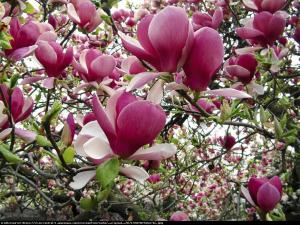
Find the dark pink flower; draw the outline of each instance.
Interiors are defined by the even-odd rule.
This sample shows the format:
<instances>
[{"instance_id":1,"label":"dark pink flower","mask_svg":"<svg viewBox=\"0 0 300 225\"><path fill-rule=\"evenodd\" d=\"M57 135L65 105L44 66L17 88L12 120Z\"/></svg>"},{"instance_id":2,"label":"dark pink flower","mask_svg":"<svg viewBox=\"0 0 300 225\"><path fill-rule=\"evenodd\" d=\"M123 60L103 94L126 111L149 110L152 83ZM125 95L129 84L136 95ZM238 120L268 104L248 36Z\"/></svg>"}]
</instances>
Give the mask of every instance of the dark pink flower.
<instances>
[{"instance_id":1,"label":"dark pink flower","mask_svg":"<svg viewBox=\"0 0 300 225\"><path fill-rule=\"evenodd\" d=\"M253 78L255 74L258 63L253 54L245 54L236 57L232 57L227 61L226 62L224 66L224 70L226 74L227 75L231 77L236 77L240 81L245 84L246 84L250 83Z\"/></svg>"},{"instance_id":2,"label":"dark pink flower","mask_svg":"<svg viewBox=\"0 0 300 225\"><path fill-rule=\"evenodd\" d=\"M226 136L221 140L222 144L222 145L226 150L230 150L235 144L236 142L235 137L231 136L232 135L228 135Z\"/></svg>"},{"instance_id":3,"label":"dark pink flower","mask_svg":"<svg viewBox=\"0 0 300 225\"><path fill-rule=\"evenodd\" d=\"M159 71L164 72L176 72L184 63L191 48L193 41L193 31L187 15L184 9L172 6L168 6L155 15L148 15L141 20L137 27L137 37L138 41L120 32L124 48L140 59L149 63Z\"/></svg>"},{"instance_id":4,"label":"dark pink flower","mask_svg":"<svg viewBox=\"0 0 300 225\"><path fill-rule=\"evenodd\" d=\"M273 13L283 8L286 2L286 0L243 0L244 5L249 9L259 12L263 11L267 11Z\"/></svg>"},{"instance_id":5,"label":"dark pink flower","mask_svg":"<svg viewBox=\"0 0 300 225\"><path fill-rule=\"evenodd\" d=\"M10 22L10 34L13 39L9 42L12 48L5 50L5 54L10 60L18 61L32 54L37 47L36 43L38 39L41 40L52 40L56 38L56 36L53 32L52 34L53 28L50 24L44 23L39 23L32 21L27 22L22 26L17 18L12 18Z\"/></svg>"},{"instance_id":6,"label":"dark pink flower","mask_svg":"<svg viewBox=\"0 0 300 225\"><path fill-rule=\"evenodd\" d=\"M205 27L198 30L195 34L194 43L191 51L183 67L184 71L186 75L185 84L192 89L198 91L202 91L206 90L212 79L212 78L220 67L223 61L224 53L223 41L217 31L211 28Z\"/></svg>"},{"instance_id":7,"label":"dark pink flower","mask_svg":"<svg viewBox=\"0 0 300 225\"><path fill-rule=\"evenodd\" d=\"M249 181L248 183L248 187L249 193L244 190L243 191L244 195L251 204L254 204L259 207L262 211L266 213L273 210L280 201L282 196L282 184L280 179L278 176L274 176L274 177L270 179L266 178L256 178L252 177Z\"/></svg>"},{"instance_id":8,"label":"dark pink flower","mask_svg":"<svg viewBox=\"0 0 300 225\"><path fill-rule=\"evenodd\" d=\"M38 47L35 52L35 55L38 60L43 66L44 67L46 72L49 77L57 77L61 75L65 68L69 66L71 64L73 57L73 48L71 47L68 48L64 54L62 47L61 46L61 45L53 41L49 42L43 41L39 41L38 43Z\"/></svg>"},{"instance_id":9,"label":"dark pink flower","mask_svg":"<svg viewBox=\"0 0 300 225\"><path fill-rule=\"evenodd\" d=\"M3 92L0 96L0 101L4 102L4 105L8 106L9 104L11 107L11 111L10 112L13 119L14 123L24 120L28 117L29 117L33 109L33 105L34 103L31 97L25 98L20 88L16 87L11 90L5 85L1 83L0 88L0 92ZM2 95L3 96L5 97L3 99Z\"/></svg>"},{"instance_id":10,"label":"dark pink flower","mask_svg":"<svg viewBox=\"0 0 300 225\"><path fill-rule=\"evenodd\" d=\"M116 64L114 57L110 55L106 55L102 54L99 50L93 49L89 49L82 51L79 58L79 62L78 62L74 60L73 63L74 68L77 70L80 76L83 80L87 82L91 82L95 81L97 82L101 82L104 78L112 75L115 68Z\"/></svg>"},{"instance_id":11,"label":"dark pink flower","mask_svg":"<svg viewBox=\"0 0 300 225\"><path fill-rule=\"evenodd\" d=\"M152 174L154 175L150 175L150 177L148 179L149 182L153 184L158 183L161 179L159 174Z\"/></svg>"},{"instance_id":12,"label":"dark pink flower","mask_svg":"<svg viewBox=\"0 0 300 225\"><path fill-rule=\"evenodd\" d=\"M254 18L250 19L245 26L241 28L237 28L236 31L237 35L241 38L247 40L250 44L255 45L259 45L264 46L271 45L280 37L284 30L286 23L285 18L279 13L272 14L268 12L262 12L255 15Z\"/></svg>"},{"instance_id":13,"label":"dark pink flower","mask_svg":"<svg viewBox=\"0 0 300 225\"><path fill-rule=\"evenodd\" d=\"M193 24L194 30L197 30L203 27L210 27L214 29L217 29L220 25L223 19L223 12L221 8L218 8L214 11L213 16L212 16L207 13L197 12L194 13L192 17Z\"/></svg>"},{"instance_id":14,"label":"dark pink flower","mask_svg":"<svg viewBox=\"0 0 300 225\"><path fill-rule=\"evenodd\" d=\"M67 6L67 12L69 17L74 23L78 24L80 28L84 29L88 32L91 32L97 28L98 26L102 21L100 13L100 9L97 10L95 5L89 0L70 0L70 2Z\"/></svg>"},{"instance_id":15,"label":"dark pink flower","mask_svg":"<svg viewBox=\"0 0 300 225\"><path fill-rule=\"evenodd\" d=\"M152 142L163 128L166 121L166 115L161 107L150 102L149 101L139 100L134 96L128 92L120 91L109 99L106 110L102 108L101 104L95 95L93 99L93 111L100 126L103 130L107 137L111 148L114 153L122 157L126 158L132 155L141 147Z\"/></svg>"}]
</instances>

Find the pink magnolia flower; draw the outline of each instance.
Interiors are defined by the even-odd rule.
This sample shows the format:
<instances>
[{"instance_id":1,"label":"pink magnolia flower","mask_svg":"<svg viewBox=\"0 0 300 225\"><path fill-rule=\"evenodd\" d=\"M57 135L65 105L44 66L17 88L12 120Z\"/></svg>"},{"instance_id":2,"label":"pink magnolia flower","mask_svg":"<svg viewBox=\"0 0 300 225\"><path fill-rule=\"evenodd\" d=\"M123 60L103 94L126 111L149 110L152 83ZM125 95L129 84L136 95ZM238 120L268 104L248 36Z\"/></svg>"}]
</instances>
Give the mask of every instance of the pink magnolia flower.
<instances>
[{"instance_id":1,"label":"pink magnolia flower","mask_svg":"<svg viewBox=\"0 0 300 225\"><path fill-rule=\"evenodd\" d=\"M278 176L274 176L274 177L270 179L266 178L255 178L253 177L249 180L248 185L248 190L244 188L243 187L242 191L247 200L254 206L255 206L259 207L262 211L266 213L273 210L280 201L282 196L282 184L280 179Z\"/></svg>"},{"instance_id":2,"label":"pink magnolia flower","mask_svg":"<svg viewBox=\"0 0 300 225\"><path fill-rule=\"evenodd\" d=\"M226 135L222 140L221 138L221 143L223 147L227 150L229 150L234 146L236 142L235 138L231 135Z\"/></svg>"},{"instance_id":3,"label":"pink magnolia flower","mask_svg":"<svg viewBox=\"0 0 300 225\"><path fill-rule=\"evenodd\" d=\"M89 0L70 0L70 2L67 6L67 12L69 17L74 23L78 24L80 28L84 29L88 32L91 32L97 28L98 26L102 21L101 17L100 16L100 9L97 10L95 5Z\"/></svg>"},{"instance_id":4,"label":"pink magnolia flower","mask_svg":"<svg viewBox=\"0 0 300 225\"><path fill-rule=\"evenodd\" d=\"M180 211L176 211L178 212L175 212L171 215L170 220L171 221L189 221L189 217L188 216L185 212Z\"/></svg>"},{"instance_id":5,"label":"pink magnolia flower","mask_svg":"<svg viewBox=\"0 0 300 225\"><path fill-rule=\"evenodd\" d=\"M88 49L82 51L79 58L79 63L75 60L73 60L73 64L74 68L78 71L80 77L86 82L91 82L95 81L99 83L100 82L106 77L111 76L113 73L114 68L115 70L116 63L114 57L110 55L106 55L102 54L99 50L93 49Z\"/></svg>"},{"instance_id":6,"label":"pink magnolia flower","mask_svg":"<svg viewBox=\"0 0 300 225\"><path fill-rule=\"evenodd\" d=\"M115 156L119 156L131 160L155 160L160 161L168 158L176 153L176 147L172 144L158 144L148 148L144 149L143 146L152 142L164 126L166 117L160 106L155 105L149 101L139 100L131 94L123 91L118 91L108 100L106 109L104 109L96 96L93 99L93 110L97 121L92 121L87 123L82 129L74 143L74 147L77 154L88 158L97 165ZM135 166L120 167L120 172L126 176L132 178L141 182L145 180L149 177L148 173L142 168ZM87 171L78 174L72 178L74 181L69 185L75 189L80 189L86 185L95 175L95 171Z\"/></svg>"},{"instance_id":7,"label":"pink magnolia flower","mask_svg":"<svg viewBox=\"0 0 300 225\"><path fill-rule=\"evenodd\" d=\"M154 175L150 175L150 177L148 179L149 182L153 184L158 183L161 179L159 174L152 174Z\"/></svg>"},{"instance_id":8,"label":"pink magnolia flower","mask_svg":"<svg viewBox=\"0 0 300 225\"><path fill-rule=\"evenodd\" d=\"M195 12L192 17L193 26L194 30L197 30L203 27L210 27L214 29L218 29L223 19L223 10L220 8L218 8L214 11L213 16L212 16L207 13Z\"/></svg>"},{"instance_id":9,"label":"pink magnolia flower","mask_svg":"<svg viewBox=\"0 0 300 225\"><path fill-rule=\"evenodd\" d=\"M279 13L272 14L268 12L262 12L257 14L253 18L248 21L244 27L236 29L236 32L239 37L248 41L252 45L259 45L263 46L272 45L280 37L284 30L286 23L285 18Z\"/></svg>"},{"instance_id":10,"label":"pink magnolia flower","mask_svg":"<svg viewBox=\"0 0 300 225\"><path fill-rule=\"evenodd\" d=\"M38 47L35 51L35 55L38 60L43 66L44 67L46 72L49 77L57 77L61 75L65 68L69 66L71 64L73 57L73 48L71 47L68 48L64 54L62 47L57 43L53 41L49 42L43 41L39 41L38 43Z\"/></svg>"},{"instance_id":11,"label":"pink magnolia flower","mask_svg":"<svg viewBox=\"0 0 300 225\"><path fill-rule=\"evenodd\" d=\"M1 83L0 87L0 91L3 93L0 96L0 101L2 101L6 106L11 105L11 110L10 112L13 119L14 123L24 120L28 117L29 117L33 109L33 105L34 103L31 97L29 97L25 99L22 92L20 88L16 87L11 90L5 85ZM3 99L2 95L3 96L5 97Z\"/></svg>"},{"instance_id":12,"label":"pink magnolia flower","mask_svg":"<svg viewBox=\"0 0 300 225\"><path fill-rule=\"evenodd\" d=\"M72 144L75 133L76 126L72 112L71 114L70 112L64 124L63 132L62 133L61 137L62 141L66 146L70 146Z\"/></svg>"},{"instance_id":13,"label":"pink magnolia flower","mask_svg":"<svg viewBox=\"0 0 300 225\"><path fill-rule=\"evenodd\" d=\"M228 60L226 62L224 66L224 70L227 76L234 77L236 78L244 84L250 83L254 76L256 72L256 68L258 64L257 60L255 59L254 55L250 54L246 54L235 57L232 57Z\"/></svg>"},{"instance_id":14,"label":"pink magnolia flower","mask_svg":"<svg viewBox=\"0 0 300 225\"><path fill-rule=\"evenodd\" d=\"M286 0L243 0L243 2L246 7L247 8L258 12L267 11L273 13L283 8L286 2Z\"/></svg>"},{"instance_id":15,"label":"pink magnolia flower","mask_svg":"<svg viewBox=\"0 0 300 225\"><path fill-rule=\"evenodd\" d=\"M10 34L13 38L10 42L11 47L13 48L5 50L5 56L14 61L20 60L30 55L37 47L36 42L39 40L52 40L56 38L56 35L52 32L53 28L50 24L46 23L39 23L32 21L30 21L23 25L22 26L17 18L12 18L10 24Z\"/></svg>"},{"instance_id":16,"label":"pink magnolia flower","mask_svg":"<svg viewBox=\"0 0 300 225\"><path fill-rule=\"evenodd\" d=\"M166 72L176 72L184 63L191 48L193 41L193 30L186 13L184 9L172 6L168 6L155 15L148 15L141 20L137 27L137 37L138 41L130 37L120 33L124 48L140 59L149 63L159 71Z\"/></svg>"},{"instance_id":17,"label":"pink magnolia flower","mask_svg":"<svg viewBox=\"0 0 300 225\"><path fill-rule=\"evenodd\" d=\"M198 91L202 91L206 90L212 79L212 78L223 62L224 52L223 42L218 32L211 28L205 27L198 30L195 34L194 43L191 51L183 67L186 77L184 83L189 87L194 90Z\"/></svg>"},{"instance_id":18,"label":"pink magnolia flower","mask_svg":"<svg viewBox=\"0 0 300 225\"><path fill-rule=\"evenodd\" d=\"M1 95L0 93L0 140L2 140L10 134L12 130L9 126L10 126L8 115L4 112L4 108L7 110L10 104L10 114L15 125L19 122L24 120L28 118L32 112L34 103L31 97L24 98L23 94L20 88L16 87L11 90L5 85L1 83L0 88ZM33 132L25 130L15 127L15 134L23 139L28 142L35 140L36 134Z\"/></svg>"}]
</instances>

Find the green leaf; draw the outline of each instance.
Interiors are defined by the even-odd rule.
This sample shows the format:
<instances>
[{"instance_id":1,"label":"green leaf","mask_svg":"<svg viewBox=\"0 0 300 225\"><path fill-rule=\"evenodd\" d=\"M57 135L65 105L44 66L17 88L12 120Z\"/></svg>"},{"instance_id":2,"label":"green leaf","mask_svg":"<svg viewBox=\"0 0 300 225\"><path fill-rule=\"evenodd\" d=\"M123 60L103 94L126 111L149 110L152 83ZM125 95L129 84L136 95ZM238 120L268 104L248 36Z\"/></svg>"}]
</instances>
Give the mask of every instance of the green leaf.
<instances>
[{"instance_id":1,"label":"green leaf","mask_svg":"<svg viewBox=\"0 0 300 225\"><path fill-rule=\"evenodd\" d=\"M20 76L15 74L15 75L12 76L10 80L10 88L14 88L15 87Z\"/></svg>"},{"instance_id":2,"label":"green leaf","mask_svg":"<svg viewBox=\"0 0 300 225\"><path fill-rule=\"evenodd\" d=\"M266 114L264 109L263 106L260 106L260 112L259 110L260 114L260 121L263 125L267 120L266 119Z\"/></svg>"},{"instance_id":3,"label":"green leaf","mask_svg":"<svg viewBox=\"0 0 300 225\"><path fill-rule=\"evenodd\" d=\"M111 188L110 186L108 187L103 190L98 192L97 197L98 202L100 202L106 200L111 192Z\"/></svg>"},{"instance_id":4,"label":"green leaf","mask_svg":"<svg viewBox=\"0 0 300 225\"><path fill-rule=\"evenodd\" d=\"M96 177L97 179L100 183L103 188L107 187L112 184L119 173L119 162L117 158L113 158L98 166L98 167L96 171Z\"/></svg>"},{"instance_id":5,"label":"green leaf","mask_svg":"<svg viewBox=\"0 0 300 225\"><path fill-rule=\"evenodd\" d=\"M16 155L9 151L5 145L4 144L0 144L0 152L7 161L14 164L18 164L23 162L23 160Z\"/></svg>"},{"instance_id":6,"label":"green leaf","mask_svg":"<svg viewBox=\"0 0 300 225\"><path fill-rule=\"evenodd\" d=\"M69 164L73 163L74 161L75 151L73 147L68 147L68 148L64 150L63 155L63 157L66 163Z\"/></svg>"},{"instance_id":7,"label":"green leaf","mask_svg":"<svg viewBox=\"0 0 300 225\"><path fill-rule=\"evenodd\" d=\"M85 210L87 211L91 211L92 209L96 208L97 204L97 200L96 199L88 198L81 198L80 201L80 207Z\"/></svg>"},{"instance_id":8,"label":"green leaf","mask_svg":"<svg viewBox=\"0 0 300 225\"><path fill-rule=\"evenodd\" d=\"M45 137L41 135L37 135L36 140L37 144L42 147L51 147L52 145L50 141L47 141L49 140Z\"/></svg>"},{"instance_id":9,"label":"green leaf","mask_svg":"<svg viewBox=\"0 0 300 225\"><path fill-rule=\"evenodd\" d=\"M47 113L43 118L43 122L47 122L46 121L51 123L51 121L57 118L62 108L62 107L61 103L57 102L53 102L55 103L53 104L51 110L47 112Z\"/></svg>"},{"instance_id":10,"label":"green leaf","mask_svg":"<svg viewBox=\"0 0 300 225\"><path fill-rule=\"evenodd\" d=\"M28 2L25 2L26 8L24 10L25 13L29 14L33 14L35 11L34 7Z\"/></svg>"},{"instance_id":11,"label":"green leaf","mask_svg":"<svg viewBox=\"0 0 300 225\"><path fill-rule=\"evenodd\" d=\"M276 117L274 117L274 123L275 131L275 135L277 139L280 138L283 133L283 131L281 127L279 122L278 121Z\"/></svg>"}]
</instances>

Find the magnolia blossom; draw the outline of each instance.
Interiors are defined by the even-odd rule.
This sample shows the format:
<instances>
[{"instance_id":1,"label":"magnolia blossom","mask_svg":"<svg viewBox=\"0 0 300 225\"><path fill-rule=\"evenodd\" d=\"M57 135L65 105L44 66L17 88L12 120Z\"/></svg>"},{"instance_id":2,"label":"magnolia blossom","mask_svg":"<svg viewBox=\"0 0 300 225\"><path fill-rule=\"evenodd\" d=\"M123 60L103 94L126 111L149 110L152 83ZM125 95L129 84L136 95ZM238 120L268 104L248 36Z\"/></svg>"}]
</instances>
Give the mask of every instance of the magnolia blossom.
<instances>
[{"instance_id":1,"label":"magnolia blossom","mask_svg":"<svg viewBox=\"0 0 300 225\"><path fill-rule=\"evenodd\" d=\"M64 124L64 126L61 137L62 142L67 146L70 146L72 144L75 133L76 126L75 123L74 118L72 113L69 113L69 114Z\"/></svg>"},{"instance_id":2,"label":"magnolia blossom","mask_svg":"<svg viewBox=\"0 0 300 225\"><path fill-rule=\"evenodd\" d=\"M250 83L254 76L256 72L256 68L258 64L258 63L253 54L246 54L235 57L232 57L228 60L226 62L224 66L224 70L226 74L227 75L233 78L236 78L244 84Z\"/></svg>"},{"instance_id":3,"label":"magnolia blossom","mask_svg":"<svg viewBox=\"0 0 300 225\"><path fill-rule=\"evenodd\" d=\"M184 83L189 87L194 90L198 91L202 91L206 90L212 79L212 78L220 67L223 61L224 53L223 41L217 31L211 28L205 27L195 32L195 38L191 53L189 55L183 67L186 77Z\"/></svg>"},{"instance_id":4,"label":"magnolia blossom","mask_svg":"<svg viewBox=\"0 0 300 225\"><path fill-rule=\"evenodd\" d=\"M70 2L67 6L67 12L69 17L74 23L78 24L80 28L84 29L88 32L91 32L97 28L102 21L101 17L100 16L101 12L101 8L97 10L95 5L89 0L70 0Z\"/></svg>"},{"instance_id":5,"label":"magnolia blossom","mask_svg":"<svg viewBox=\"0 0 300 225\"><path fill-rule=\"evenodd\" d=\"M170 220L171 221L189 221L189 217L188 216L185 212L180 211L176 211L178 212L175 212L171 215Z\"/></svg>"},{"instance_id":6,"label":"magnolia blossom","mask_svg":"<svg viewBox=\"0 0 300 225\"><path fill-rule=\"evenodd\" d=\"M268 11L272 13L273 13L283 8L286 2L286 0L243 0L244 5L249 9L260 12L263 11Z\"/></svg>"},{"instance_id":7,"label":"magnolia blossom","mask_svg":"<svg viewBox=\"0 0 300 225\"><path fill-rule=\"evenodd\" d=\"M38 60L43 66L44 67L46 72L49 77L57 77L61 75L65 68L69 66L71 64L73 57L73 48L71 47L67 48L66 52L64 53L62 48L61 45L53 41L49 42L44 41L40 41L37 43L38 47L35 51L35 55Z\"/></svg>"},{"instance_id":8,"label":"magnolia blossom","mask_svg":"<svg viewBox=\"0 0 300 225\"><path fill-rule=\"evenodd\" d=\"M10 113L13 123L15 124L28 118L32 112L34 103L31 97L24 98L23 94L20 88L16 87L11 90L5 85L1 83L0 88L0 93L1 91L0 100L0 140L4 138L10 134L11 130L10 126L10 122L7 114L3 113L4 112L4 108L8 108L10 105ZM36 134L32 132L28 131L15 127L15 133L26 141L30 142L34 140L36 136Z\"/></svg>"},{"instance_id":9,"label":"magnolia blossom","mask_svg":"<svg viewBox=\"0 0 300 225\"><path fill-rule=\"evenodd\" d=\"M225 137L220 140L222 145L226 150L230 150L236 143L236 141L235 137L234 137L231 135L226 135Z\"/></svg>"},{"instance_id":10,"label":"magnolia blossom","mask_svg":"<svg viewBox=\"0 0 300 225\"><path fill-rule=\"evenodd\" d=\"M73 60L73 65L74 67L77 71L80 77L86 82L92 82L94 81L100 83L103 79L112 75L114 70L116 66L116 63L114 57L110 55L106 55L102 54L99 50L93 49L86 49L81 52L79 59L79 61Z\"/></svg>"},{"instance_id":11,"label":"magnolia blossom","mask_svg":"<svg viewBox=\"0 0 300 225\"><path fill-rule=\"evenodd\" d=\"M280 201L282 196L282 184L280 179L278 176L274 176L274 177L270 179L266 178L255 178L253 177L249 180L248 185L248 190L244 188L242 190L244 195L249 202L250 203L254 206L255 206L259 207L262 211L266 213L273 210Z\"/></svg>"},{"instance_id":12,"label":"magnolia blossom","mask_svg":"<svg viewBox=\"0 0 300 225\"><path fill-rule=\"evenodd\" d=\"M161 107L145 100L139 100L130 93L123 91L118 91L108 100L106 109L104 109L96 96L93 99L93 110L97 121L91 121L85 125L79 134L74 144L77 154L87 157L96 164L102 163L113 156L119 156L126 159L135 160L161 160L169 158L176 153L176 147L172 144L160 144L144 149L144 145L152 143L156 137L163 128L165 124L166 117ZM121 168L120 172L126 176L130 177L139 181L143 181L149 177L146 171L140 167L132 166ZM79 189L85 186L88 181L94 177L95 173L88 170L89 174L85 174L90 179L85 179L84 182L80 179L84 174L79 174L74 177L74 182L70 184L72 188Z\"/></svg>"},{"instance_id":13,"label":"magnolia blossom","mask_svg":"<svg viewBox=\"0 0 300 225\"><path fill-rule=\"evenodd\" d=\"M149 63L159 71L164 72L176 72L184 63L191 48L193 41L193 30L191 25L189 22L188 17L184 9L172 6L168 6L155 15L148 15L141 20L137 27L137 37L138 41L121 33L120 34L124 48L140 59Z\"/></svg>"},{"instance_id":14,"label":"magnolia blossom","mask_svg":"<svg viewBox=\"0 0 300 225\"><path fill-rule=\"evenodd\" d=\"M212 16L207 13L197 12L194 13L192 17L193 26L194 30L197 30L203 27L210 27L214 29L217 29L220 25L223 19L223 10L220 8L218 8L214 11L213 16Z\"/></svg>"},{"instance_id":15,"label":"magnolia blossom","mask_svg":"<svg viewBox=\"0 0 300 225\"><path fill-rule=\"evenodd\" d=\"M280 36L283 33L286 23L284 16L280 13L272 14L268 12L262 12L257 14L246 23L244 27L236 29L236 32L239 37L248 41L252 45L259 45L263 46L272 45Z\"/></svg>"},{"instance_id":16,"label":"magnolia blossom","mask_svg":"<svg viewBox=\"0 0 300 225\"><path fill-rule=\"evenodd\" d=\"M10 22L10 34L13 39L9 42L12 48L4 51L5 56L12 60L17 61L22 59L32 54L37 47L36 42L39 40L55 40L56 36L53 32L53 28L50 24L46 23L39 23L32 21L27 22L22 26L17 18L12 18Z\"/></svg>"}]
</instances>

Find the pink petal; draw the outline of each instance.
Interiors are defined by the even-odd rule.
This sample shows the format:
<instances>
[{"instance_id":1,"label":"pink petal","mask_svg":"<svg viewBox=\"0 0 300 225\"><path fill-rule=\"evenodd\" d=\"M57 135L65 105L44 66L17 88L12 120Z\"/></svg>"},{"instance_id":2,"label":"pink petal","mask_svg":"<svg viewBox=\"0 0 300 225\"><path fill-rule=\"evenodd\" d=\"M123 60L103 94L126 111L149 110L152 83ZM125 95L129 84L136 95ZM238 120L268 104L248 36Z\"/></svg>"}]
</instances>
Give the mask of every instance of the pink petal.
<instances>
[{"instance_id":1,"label":"pink petal","mask_svg":"<svg viewBox=\"0 0 300 225\"><path fill-rule=\"evenodd\" d=\"M49 77L45 79L44 78L43 85L44 87L48 89L53 89L54 87L54 85L55 77Z\"/></svg>"},{"instance_id":2,"label":"pink petal","mask_svg":"<svg viewBox=\"0 0 300 225\"><path fill-rule=\"evenodd\" d=\"M0 132L0 139L1 141L8 137L10 134L12 130L12 128L8 128Z\"/></svg>"},{"instance_id":3,"label":"pink petal","mask_svg":"<svg viewBox=\"0 0 300 225\"><path fill-rule=\"evenodd\" d=\"M94 170L92 171L87 171L81 172L77 174L73 177L73 183L72 181L69 185L72 189L77 190L81 189L86 186L88 182L94 178L96 174L96 171Z\"/></svg>"},{"instance_id":4,"label":"pink petal","mask_svg":"<svg viewBox=\"0 0 300 225\"><path fill-rule=\"evenodd\" d=\"M67 12L69 17L72 21L76 23L80 23L80 19L78 14L77 13L75 8L73 4L69 3L68 5L67 3Z\"/></svg>"},{"instance_id":5,"label":"pink petal","mask_svg":"<svg viewBox=\"0 0 300 225\"><path fill-rule=\"evenodd\" d=\"M48 42L44 41L40 41L38 44L39 47L36 49L35 54L35 55L38 60L43 66L46 70L52 67L57 66L58 58L57 54L55 50Z\"/></svg>"},{"instance_id":6,"label":"pink petal","mask_svg":"<svg viewBox=\"0 0 300 225\"><path fill-rule=\"evenodd\" d=\"M171 157L176 154L177 149L175 145L173 144L158 144L146 149L144 149L142 148L135 152L129 159L134 160L162 160L167 159Z\"/></svg>"},{"instance_id":7,"label":"pink petal","mask_svg":"<svg viewBox=\"0 0 300 225\"><path fill-rule=\"evenodd\" d=\"M31 114L33 109L34 103L33 99L30 97L28 97L24 102L24 103L21 114L19 116L17 120L20 121L21 121L25 119Z\"/></svg>"},{"instance_id":8,"label":"pink petal","mask_svg":"<svg viewBox=\"0 0 300 225\"><path fill-rule=\"evenodd\" d=\"M30 55L35 51L38 46L36 45L32 45L32 46L20 48L13 51L9 56L10 59L14 61L18 61Z\"/></svg>"},{"instance_id":9,"label":"pink petal","mask_svg":"<svg viewBox=\"0 0 300 225\"><path fill-rule=\"evenodd\" d=\"M251 197L250 193L249 193L248 189L247 189L243 186L241 186L241 191L244 196L252 206L256 207L256 205Z\"/></svg>"},{"instance_id":10,"label":"pink petal","mask_svg":"<svg viewBox=\"0 0 300 225\"><path fill-rule=\"evenodd\" d=\"M114 155L109 145L109 143L100 138L96 137L90 139L83 145L83 149L87 156L97 160L111 157Z\"/></svg>"},{"instance_id":11,"label":"pink petal","mask_svg":"<svg viewBox=\"0 0 300 225\"><path fill-rule=\"evenodd\" d=\"M35 132L21 129L17 128L15 128L15 133L18 137L22 138L25 142L29 143L33 142L36 138L37 134Z\"/></svg>"},{"instance_id":12,"label":"pink petal","mask_svg":"<svg viewBox=\"0 0 300 225\"><path fill-rule=\"evenodd\" d=\"M275 177L272 177L269 181L270 184L274 185L277 189L279 192L281 196L282 194L282 183L279 177L277 176L273 176Z\"/></svg>"},{"instance_id":13,"label":"pink petal","mask_svg":"<svg viewBox=\"0 0 300 225\"><path fill-rule=\"evenodd\" d=\"M160 106L151 103L147 101L137 101L130 104L123 108L119 115L117 119L117 132L119 140L133 147L130 149L126 149L131 152L125 152L121 149L117 149L113 147L113 151L117 154L122 156L127 157L131 155L139 148L146 144L151 143L163 128L165 124L166 120L166 116L164 112Z\"/></svg>"},{"instance_id":14,"label":"pink petal","mask_svg":"<svg viewBox=\"0 0 300 225\"><path fill-rule=\"evenodd\" d=\"M253 10L257 11L258 9L256 5L253 1L254 0L243 0L244 5L248 8Z\"/></svg>"},{"instance_id":15,"label":"pink petal","mask_svg":"<svg viewBox=\"0 0 300 225\"><path fill-rule=\"evenodd\" d=\"M257 201L259 208L265 212L268 212L274 209L281 198L281 196L279 192L276 188L276 187L271 184L267 182L260 187L257 193Z\"/></svg>"},{"instance_id":16,"label":"pink petal","mask_svg":"<svg viewBox=\"0 0 300 225\"><path fill-rule=\"evenodd\" d=\"M269 181L265 178L255 178L253 177L249 180L248 185L248 189L251 197L254 202L257 203L257 193L260 188L264 183L268 182Z\"/></svg>"},{"instance_id":17,"label":"pink petal","mask_svg":"<svg viewBox=\"0 0 300 225\"><path fill-rule=\"evenodd\" d=\"M146 84L150 82L161 75L165 74L166 73L149 72L142 72L144 73L136 74L130 82L126 90L128 92L142 87Z\"/></svg>"},{"instance_id":18,"label":"pink petal","mask_svg":"<svg viewBox=\"0 0 300 225\"><path fill-rule=\"evenodd\" d=\"M185 47L189 32L189 23L187 15L184 9L178 7L168 6L155 15L150 24L148 32L150 41L157 52L158 52L161 66L160 71L169 72L176 72L178 63L181 57L183 48ZM177 31L180 30L180 32Z\"/></svg>"},{"instance_id":19,"label":"pink petal","mask_svg":"<svg viewBox=\"0 0 300 225\"><path fill-rule=\"evenodd\" d=\"M129 166L127 167L121 167L120 169L120 173L121 173L126 176L126 177L131 178L138 181L138 182L142 183L149 178L149 175L143 168L135 166Z\"/></svg>"},{"instance_id":20,"label":"pink petal","mask_svg":"<svg viewBox=\"0 0 300 225\"><path fill-rule=\"evenodd\" d=\"M23 79L20 83L21 85L32 84L38 81L45 79L47 77L43 77L38 76L34 77L27 77Z\"/></svg>"},{"instance_id":21,"label":"pink petal","mask_svg":"<svg viewBox=\"0 0 300 225\"><path fill-rule=\"evenodd\" d=\"M219 9L216 9L213 15L212 20L212 25L214 29L217 29L219 27L223 20L223 10L221 8L217 8Z\"/></svg>"},{"instance_id":22,"label":"pink petal","mask_svg":"<svg viewBox=\"0 0 300 225\"><path fill-rule=\"evenodd\" d=\"M205 91L204 93L213 95L218 96L220 96L232 98L240 98L238 99L246 98L251 98L253 97L246 93L235 89L229 88L225 88L221 89L218 89Z\"/></svg>"},{"instance_id":23,"label":"pink petal","mask_svg":"<svg viewBox=\"0 0 300 225\"><path fill-rule=\"evenodd\" d=\"M240 77L242 78L246 78L250 76L250 71L246 69L245 68L238 65L229 65L231 66L226 66L224 70L231 76L237 77L240 78Z\"/></svg>"},{"instance_id":24,"label":"pink petal","mask_svg":"<svg viewBox=\"0 0 300 225\"><path fill-rule=\"evenodd\" d=\"M197 91L201 91L205 90L211 81L212 77L220 67L223 61L224 53L224 49L222 40L220 36L217 31L209 27L205 27L195 32L195 38L193 47L191 52L183 68L186 76L185 84L192 89Z\"/></svg>"},{"instance_id":25,"label":"pink petal","mask_svg":"<svg viewBox=\"0 0 300 225\"><path fill-rule=\"evenodd\" d=\"M93 74L98 75L99 78L96 80L100 80L98 79L101 78L103 79L105 77L111 75L116 65L116 63L113 56L107 55L103 55L101 56L100 56L93 61L90 66L90 70Z\"/></svg>"},{"instance_id":26,"label":"pink petal","mask_svg":"<svg viewBox=\"0 0 300 225\"><path fill-rule=\"evenodd\" d=\"M243 27L241 28L237 28L236 31L237 34L240 38L245 39L250 39L258 37L263 37L264 35L265 34L260 31L253 28Z\"/></svg>"},{"instance_id":27,"label":"pink petal","mask_svg":"<svg viewBox=\"0 0 300 225\"><path fill-rule=\"evenodd\" d=\"M98 98L98 96L94 95L93 98L92 103L93 101L93 111L100 126L103 130L109 140L115 139L116 137L116 133L114 127L110 121L109 118L104 109Z\"/></svg>"},{"instance_id":28,"label":"pink petal","mask_svg":"<svg viewBox=\"0 0 300 225\"><path fill-rule=\"evenodd\" d=\"M158 105L160 104L162 99L163 99L163 89L164 81L162 80L158 80L152 87L149 91L147 97L147 99L146 100Z\"/></svg>"}]
</instances>

